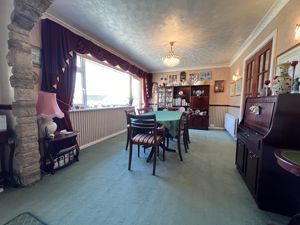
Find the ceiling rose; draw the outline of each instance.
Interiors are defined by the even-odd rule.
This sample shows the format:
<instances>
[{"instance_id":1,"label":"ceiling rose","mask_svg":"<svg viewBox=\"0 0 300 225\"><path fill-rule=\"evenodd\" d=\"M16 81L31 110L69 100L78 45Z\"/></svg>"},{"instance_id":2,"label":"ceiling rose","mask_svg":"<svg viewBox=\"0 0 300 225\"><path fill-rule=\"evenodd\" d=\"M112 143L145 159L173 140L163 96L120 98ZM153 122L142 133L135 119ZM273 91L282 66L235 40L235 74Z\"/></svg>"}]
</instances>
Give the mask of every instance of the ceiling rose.
<instances>
[{"instance_id":1,"label":"ceiling rose","mask_svg":"<svg viewBox=\"0 0 300 225\"><path fill-rule=\"evenodd\" d=\"M179 64L180 62L180 58L173 50L173 46L175 42L173 41L171 42L170 43L170 50L166 56L162 58L163 64L168 67L173 67Z\"/></svg>"}]
</instances>

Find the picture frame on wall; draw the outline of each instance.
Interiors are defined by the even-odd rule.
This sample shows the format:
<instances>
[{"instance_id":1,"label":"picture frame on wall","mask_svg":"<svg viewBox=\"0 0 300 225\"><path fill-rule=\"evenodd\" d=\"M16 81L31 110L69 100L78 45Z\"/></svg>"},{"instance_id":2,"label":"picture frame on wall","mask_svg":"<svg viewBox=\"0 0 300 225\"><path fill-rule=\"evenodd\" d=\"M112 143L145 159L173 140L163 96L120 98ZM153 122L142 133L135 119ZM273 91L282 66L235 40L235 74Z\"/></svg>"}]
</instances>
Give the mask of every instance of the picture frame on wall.
<instances>
[{"instance_id":1,"label":"picture frame on wall","mask_svg":"<svg viewBox=\"0 0 300 225\"><path fill-rule=\"evenodd\" d=\"M32 58L32 62L33 66L40 67L41 67L42 63L41 61L42 59L41 50L40 48L35 46L31 46Z\"/></svg>"},{"instance_id":2,"label":"picture frame on wall","mask_svg":"<svg viewBox=\"0 0 300 225\"><path fill-rule=\"evenodd\" d=\"M288 62L298 61L299 64L300 60L300 43L298 43L280 54L277 57L277 66L280 64ZM295 78L300 77L300 67L299 65L295 67ZM292 76L293 72L293 68L294 67L290 66L289 71L289 75ZM280 75L280 71L278 67L276 69L276 75L278 76Z\"/></svg>"},{"instance_id":3,"label":"picture frame on wall","mask_svg":"<svg viewBox=\"0 0 300 225\"><path fill-rule=\"evenodd\" d=\"M232 82L230 85L230 97L236 96L235 95L235 82Z\"/></svg>"},{"instance_id":4,"label":"picture frame on wall","mask_svg":"<svg viewBox=\"0 0 300 225\"><path fill-rule=\"evenodd\" d=\"M241 95L242 85L242 78L238 79L235 83L235 96L240 96Z\"/></svg>"},{"instance_id":5,"label":"picture frame on wall","mask_svg":"<svg viewBox=\"0 0 300 225\"><path fill-rule=\"evenodd\" d=\"M216 80L214 86L214 91L215 93L219 93L224 92L224 88L225 80Z\"/></svg>"},{"instance_id":6,"label":"picture frame on wall","mask_svg":"<svg viewBox=\"0 0 300 225\"><path fill-rule=\"evenodd\" d=\"M202 80L211 80L212 78L212 72L211 71L207 71L205 72L200 72L199 75L199 79Z\"/></svg>"}]
</instances>

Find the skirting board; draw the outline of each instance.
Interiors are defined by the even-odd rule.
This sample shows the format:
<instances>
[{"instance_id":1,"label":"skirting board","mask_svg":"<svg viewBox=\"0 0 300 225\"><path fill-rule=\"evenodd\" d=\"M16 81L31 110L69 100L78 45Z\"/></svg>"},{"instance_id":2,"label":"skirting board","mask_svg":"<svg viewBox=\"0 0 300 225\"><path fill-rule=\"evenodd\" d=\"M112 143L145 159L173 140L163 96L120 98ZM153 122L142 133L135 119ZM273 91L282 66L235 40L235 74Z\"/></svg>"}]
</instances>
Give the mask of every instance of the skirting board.
<instances>
[{"instance_id":1,"label":"skirting board","mask_svg":"<svg viewBox=\"0 0 300 225\"><path fill-rule=\"evenodd\" d=\"M208 127L209 130L225 130L225 128L223 127Z\"/></svg>"},{"instance_id":2,"label":"skirting board","mask_svg":"<svg viewBox=\"0 0 300 225\"><path fill-rule=\"evenodd\" d=\"M97 140L89 143L82 146L80 146L80 150L84 149L88 147L96 144L103 141L111 138L123 133L127 131L127 129L123 129L125 130L122 130L113 134L107 136Z\"/></svg>"}]
</instances>

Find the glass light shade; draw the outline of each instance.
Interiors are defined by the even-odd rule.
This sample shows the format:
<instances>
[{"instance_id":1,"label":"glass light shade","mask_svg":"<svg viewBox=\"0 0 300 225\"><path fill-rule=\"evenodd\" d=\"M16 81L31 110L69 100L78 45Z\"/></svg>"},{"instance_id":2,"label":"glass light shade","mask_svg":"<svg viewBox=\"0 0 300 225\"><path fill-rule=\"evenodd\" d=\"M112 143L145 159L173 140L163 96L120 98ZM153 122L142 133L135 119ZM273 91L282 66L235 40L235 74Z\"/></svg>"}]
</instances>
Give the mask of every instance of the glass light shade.
<instances>
[{"instance_id":1,"label":"glass light shade","mask_svg":"<svg viewBox=\"0 0 300 225\"><path fill-rule=\"evenodd\" d=\"M180 62L180 57L174 52L172 48L175 42L170 42L170 50L166 56L162 58L163 64L168 67L173 67L179 64Z\"/></svg>"},{"instance_id":2,"label":"glass light shade","mask_svg":"<svg viewBox=\"0 0 300 225\"><path fill-rule=\"evenodd\" d=\"M169 52L168 55L162 58L163 64L168 67L173 67L179 64L180 62L180 57L178 56L172 51L173 52Z\"/></svg>"},{"instance_id":3,"label":"glass light shade","mask_svg":"<svg viewBox=\"0 0 300 225\"><path fill-rule=\"evenodd\" d=\"M180 57L176 55L171 55L173 56L168 55L162 58L162 60L164 65L168 67L172 67L177 66L180 62Z\"/></svg>"},{"instance_id":4,"label":"glass light shade","mask_svg":"<svg viewBox=\"0 0 300 225\"><path fill-rule=\"evenodd\" d=\"M296 25L295 34L295 39L300 41L300 24L298 24Z\"/></svg>"}]
</instances>

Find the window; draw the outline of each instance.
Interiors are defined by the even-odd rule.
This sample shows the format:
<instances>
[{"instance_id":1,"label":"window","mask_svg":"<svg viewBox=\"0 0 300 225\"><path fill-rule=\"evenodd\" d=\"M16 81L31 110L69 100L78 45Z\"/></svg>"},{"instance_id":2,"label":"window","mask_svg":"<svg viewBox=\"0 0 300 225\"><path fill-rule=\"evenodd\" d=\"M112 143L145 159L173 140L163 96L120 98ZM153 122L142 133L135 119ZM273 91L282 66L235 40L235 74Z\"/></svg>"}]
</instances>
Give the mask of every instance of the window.
<instances>
[{"instance_id":1,"label":"window","mask_svg":"<svg viewBox=\"0 0 300 225\"><path fill-rule=\"evenodd\" d=\"M269 79L270 71L271 49L272 51L272 41L267 44L261 49L253 56L249 59L247 60L246 64L246 68L245 75L246 73L245 85L245 89L244 93L245 97L256 97L264 86L264 82Z\"/></svg>"},{"instance_id":2,"label":"window","mask_svg":"<svg viewBox=\"0 0 300 225\"><path fill-rule=\"evenodd\" d=\"M91 59L87 57L77 56L77 69L73 103L76 108L98 108L111 107L124 106L129 104L129 100L133 98L133 106L139 106L141 99L141 81L130 74L103 64Z\"/></svg>"}]
</instances>

